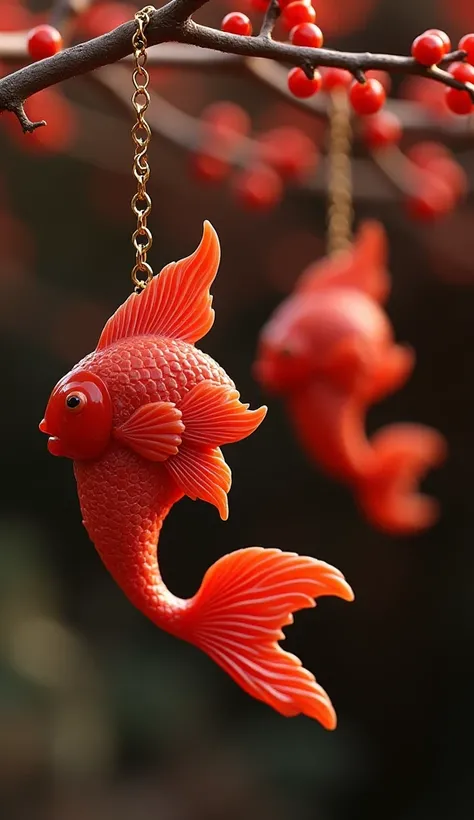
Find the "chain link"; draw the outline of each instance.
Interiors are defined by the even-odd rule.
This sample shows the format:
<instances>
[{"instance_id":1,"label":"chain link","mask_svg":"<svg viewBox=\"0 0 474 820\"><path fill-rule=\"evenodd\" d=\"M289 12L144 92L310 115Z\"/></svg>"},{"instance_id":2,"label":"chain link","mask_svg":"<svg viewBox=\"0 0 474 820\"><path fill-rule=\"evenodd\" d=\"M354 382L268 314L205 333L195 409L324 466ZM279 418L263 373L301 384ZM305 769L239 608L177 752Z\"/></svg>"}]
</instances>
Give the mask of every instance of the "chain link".
<instances>
[{"instance_id":1,"label":"chain link","mask_svg":"<svg viewBox=\"0 0 474 820\"><path fill-rule=\"evenodd\" d=\"M329 164L329 170L328 193L329 197L328 212L328 253L332 254L345 249L350 246L352 238L353 205L352 186L351 151L352 137L351 116L348 98L345 91L334 91L331 95L330 122L330 142L328 154Z\"/></svg>"},{"instance_id":2,"label":"chain link","mask_svg":"<svg viewBox=\"0 0 474 820\"><path fill-rule=\"evenodd\" d=\"M147 153L151 137L151 130L145 118L145 114L150 102L150 96L148 92L149 75L146 69L147 55L147 42L145 31L155 8L150 5L137 12L135 16L137 27L132 40L134 51L134 69L132 78L134 87L132 102L137 118L131 132L135 148L133 172L137 182L137 190L131 201L131 208L137 219L137 227L132 236L132 243L136 252L136 261L131 274L132 281L137 292L143 290L153 277L153 271L147 260L147 255L152 245L152 234L146 223L151 211L152 204L150 196L145 189L150 176L150 169Z\"/></svg>"}]
</instances>

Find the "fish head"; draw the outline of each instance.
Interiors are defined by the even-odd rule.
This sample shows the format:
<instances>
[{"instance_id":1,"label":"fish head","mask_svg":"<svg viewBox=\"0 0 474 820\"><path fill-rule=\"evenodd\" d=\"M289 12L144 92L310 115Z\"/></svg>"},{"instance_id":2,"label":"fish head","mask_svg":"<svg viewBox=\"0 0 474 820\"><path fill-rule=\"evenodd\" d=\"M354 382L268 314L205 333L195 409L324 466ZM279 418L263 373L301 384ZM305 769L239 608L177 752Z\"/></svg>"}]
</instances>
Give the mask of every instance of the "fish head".
<instances>
[{"instance_id":1,"label":"fish head","mask_svg":"<svg viewBox=\"0 0 474 820\"><path fill-rule=\"evenodd\" d=\"M102 455L111 437L113 413L110 395L106 385L100 377L88 370L73 370L59 381L52 392L46 408L45 415L39 426L40 431L49 436L48 449L52 455L65 457L77 460L97 459Z\"/></svg>"},{"instance_id":2,"label":"fish head","mask_svg":"<svg viewBox=\"0 0 474 820\"><path fill-rule=\"evenodd\" d=\"M277 310L260 335L256 359L253 370L255 378L268 392L276 394L290 394L302 387L310 381L314 368L313 363L314 355L312 350L311 341L301 320L299 300L291 300L282 305Z\"/></svg>"}]
</instances>

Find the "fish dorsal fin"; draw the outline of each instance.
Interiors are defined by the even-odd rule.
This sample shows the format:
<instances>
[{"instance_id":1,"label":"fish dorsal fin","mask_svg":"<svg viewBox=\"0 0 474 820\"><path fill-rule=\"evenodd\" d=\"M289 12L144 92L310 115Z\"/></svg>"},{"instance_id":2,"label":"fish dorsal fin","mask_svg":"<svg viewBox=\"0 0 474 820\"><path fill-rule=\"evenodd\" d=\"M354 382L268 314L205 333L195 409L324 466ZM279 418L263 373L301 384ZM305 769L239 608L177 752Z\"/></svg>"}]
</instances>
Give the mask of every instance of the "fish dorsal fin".
<instances>
[{"instance_id":1,"label":"fish dorsal fin","mask_svg":"<svg viewBox=\"0 0 474 820\"><path fill-rule=\"evenodd\" d=\"M179 261L168 264L150 283L140 294L132 293L106 323L99 340L97 350L104 349L120 339L141 335L159 335L194 343L205 335L212 326L214 319L214 312L211 306L212 300L209 289L216 275L220 259L220 246L216 231L209 222L205 220L201 242L192 255Z\"/></svg>"},{"instance_id":2,"label":"fish dorsal fin","mask_svg":"<svg viewBox=\"0 0 474 820\"><path fill-rule=\"evenodd\" d=\"M310 293L333 287L349 287L360 291L381 304L385 303L390 290L390 280L387 268L387 258L388 254L386 233L382 224L373 219L362 224L351 248L341 252L328 259L323 259L309 266L299 279L296 290L300 293Z\"/></svg>"}]
</instances>

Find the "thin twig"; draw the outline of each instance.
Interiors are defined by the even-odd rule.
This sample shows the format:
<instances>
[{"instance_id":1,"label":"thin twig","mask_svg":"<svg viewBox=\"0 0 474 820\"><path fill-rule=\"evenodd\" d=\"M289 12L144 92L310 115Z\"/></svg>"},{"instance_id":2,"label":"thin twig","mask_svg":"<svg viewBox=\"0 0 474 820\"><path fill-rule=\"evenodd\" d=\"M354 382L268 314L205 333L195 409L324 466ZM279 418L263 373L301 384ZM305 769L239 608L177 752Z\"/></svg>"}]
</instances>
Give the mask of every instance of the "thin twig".
<instances>
[{"instance_id":1,"label":"thin twig","mask_svg":"<svg viewBox=\"0 0 474 820\"><path fill-rule=\"evenodd\" d=\"M271 36L275 25L280 15L280 7L279 0L271 0L264 17L258 37L265 39L272 39Z\"/></svg>"}]
</instances>

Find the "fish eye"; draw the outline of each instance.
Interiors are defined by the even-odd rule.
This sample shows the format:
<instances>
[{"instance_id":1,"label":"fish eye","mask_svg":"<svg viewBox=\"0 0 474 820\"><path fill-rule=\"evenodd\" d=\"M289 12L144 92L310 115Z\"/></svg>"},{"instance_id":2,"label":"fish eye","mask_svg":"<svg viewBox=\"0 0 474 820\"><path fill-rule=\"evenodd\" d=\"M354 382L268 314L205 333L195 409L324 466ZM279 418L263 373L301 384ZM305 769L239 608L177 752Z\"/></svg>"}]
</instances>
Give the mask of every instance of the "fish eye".
<instances>
[{"instance_id":1,"label":"fish eye","mask_svg":"<svg viewBox=\"0 0 474 820\"><path fill-rule=\"evenodd\" d=\"M87 401L85 394L79 391L75 391L68 394L66 398L65 402L67 409L73 412L78 412L83 409Z\"/></svg>"}]
</instances>

